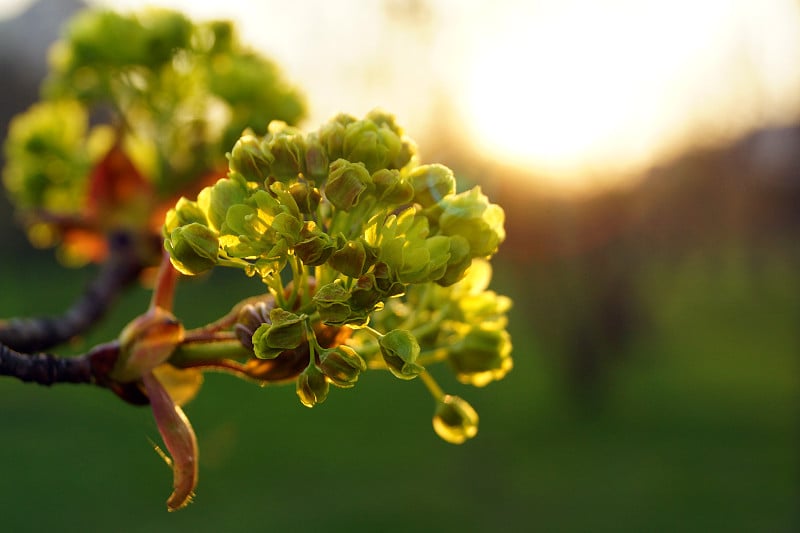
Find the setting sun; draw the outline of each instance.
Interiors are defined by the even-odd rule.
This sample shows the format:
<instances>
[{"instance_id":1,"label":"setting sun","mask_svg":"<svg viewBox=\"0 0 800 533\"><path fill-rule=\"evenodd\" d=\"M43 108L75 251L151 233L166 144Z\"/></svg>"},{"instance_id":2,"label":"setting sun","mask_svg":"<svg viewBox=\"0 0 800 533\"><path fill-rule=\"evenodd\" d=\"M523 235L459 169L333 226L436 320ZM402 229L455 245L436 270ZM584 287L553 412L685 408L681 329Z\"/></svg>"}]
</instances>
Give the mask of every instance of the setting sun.
<instances>
[{"instance_id":1,"label":"setting sun","mask_svg":"<svg viewBox=\"0 0 800 533\"><path fill-rule=\"evenodd\" d=\"M717 1L660 3L640 2L567 4L519 18L510 11L500 18L501 25L489 25L473 47L474 58L466 73L460 107L470 128L469 133L486 152L537 172L575 180L584 172L626 172L651 162L654 158L690 141L710 142L735 134L770 117L758 94L781 92L779 107L784 111L799 98L787 98L786 86L798 89L798 70L787 58L797 58L797 13L788 3L782 9ZM786 44L778 56L756 57L753 53Z\"/></svg>"}]
</instances>

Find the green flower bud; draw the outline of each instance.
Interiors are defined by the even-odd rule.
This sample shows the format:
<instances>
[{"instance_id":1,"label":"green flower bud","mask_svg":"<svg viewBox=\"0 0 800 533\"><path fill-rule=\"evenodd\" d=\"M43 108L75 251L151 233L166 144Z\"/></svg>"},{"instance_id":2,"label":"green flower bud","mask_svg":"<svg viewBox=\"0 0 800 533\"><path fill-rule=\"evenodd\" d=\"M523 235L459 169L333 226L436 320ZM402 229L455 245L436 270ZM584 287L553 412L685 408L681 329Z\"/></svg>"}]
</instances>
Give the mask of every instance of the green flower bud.
<instances>
[{"instance_id":1,"label":"green flower bud","mask_svg":"<svg viewBox=\"0 0 800 533\"><path fill-rule=\"evenodd\" d=\"M273 157L270 176L282 182L288 182L296 179L300 173L304 173L305 153L305 143L302 135L282 132L280 132L267 142L263 152L269 152ZM269 125L271 129L275 129L275 121Z\"/></svg>"},{"instance_id":2,"label":"green flower bud","mask_svg":"<svg viewBox=\"0 0 800 533\"><path fill-rule=\"evenodd\" d=\"M391 331L384 335L379 339L379 344L383 358L389 369L396 377L406 380L412 379L418 376L424 369L415 362L420 352L420 347L415 337L407 330L396 329Z\"/></svg>"},{"instance_id":3,"label":"green flower bud","mask_svg":"<svg viewBox=\"0 0 800 533\"><path fill-rule=\"evenodd\" d=\"M220 230L225 222L228 210L232 206L244 203L247 196L247 190L244 181L241 177L231 177L229 178L221 179L213 186L204 190L201 194L205 193L207 195L208 207L208 217L215 229ZM199 194L198 199L198 203L202 206L201 196Z\"/></svg>"},{"instance_id":4,"label":"green flower bud","mask_svg":"<svg viewBox=\"0 0 800 533\"><path fill-rule=\"evenodd\" d=\"M433 426L436 433L444 440L453 444L460 444L473 437L477 434L479 418L475 410L464 400L459 397L445 394L438 402L433 419Z\"/></svg>"},{"instance_id":5,"label":"green flower bud","mask_svg":"<svg viewBox=\"0 0 800 533\"><path fill-rule=\"evenodd\" d=\"M304 318L279 308L273 308L270 312L270 323L264 323L253 333L252 340L255 356L264 359L273 359L285 350L295 348L306 340L306 335Z\"/></svg>"},{"instance_id":6,"label":"green flower bud","mask_svg":"<svg viewBox=\"0 0 800 533\"><path fill-rule=\"evenodd\" d=\"M174 209L169 211L174 211L174 219L176 226L184 226L193 223L198 223L207 227L208 221L205 214L195 201L191 201L184 197L181 197L176 204Z\"/></svg>"},{"instance_id":7,"label":"green flower bud","mask_svg":"<svg viewBox=\"0 0 800 533\"><path fill-rule=\"evenodd\" d=\"M414 190L414 201L425 207L429 207L436 204L446 196L454 194L456 189L456 181L452 170L445 166L438 164L431 164L417 167L408 174L408 179Z\"/></svg>"},{"instance_id":8,"label":"green flower bud","mask_svg":"<svg viewBox=\"0 0 800 533\"><path fill-rule=\"evenodd\" d=\"M236 143L232 151L228 156L229 162L229 167L231 171L240 173L247 181L256 182L263 184L267 180L271 173L271 167L275 157L268 151L264 151L260 140L250 133L242 135Z\"/></svg>"},{"instance_id":9,"label":"green flower bud","mask_svg":"<svg viewBox=\"0 0 800 533\"><path fill-rule=\"evenodd\" d=\"M370 174L382 168L390 168L400 153L402 148L402 141L398 135L385 125L380 127L370 120L362 120L349 124L346 128L342 148L342 156L349 161L363 163Z\"/></svg>"},{"instance_id":10,"label":"green flower bud","mask_svg":"<svg viewBox=\"0 0 800 533\"><path fill-rule=\"evenodd\" d=\"M318 189L305 182L295 182L289 188L289 193L292 197L297 205L300 213L307 214L315 213L321 199L321 195Z\"/></svg>"},{"instance_id":11,"label":"green flower bud","mask_svg":"<svg viewBox=\"0 0 800 533\"><path fill-rule=\"evenodd\" d=\"M170 233L164 244L170 255L170 260L177 270L187 275L195 275L213 268L216 264L219 251L219 243L217 233L200 223L192 223L185 226L179 226Z\"/></svg>"},{"instance_id":12,"label":"green flower bud","mask_svg":"<svg viewBox=\"0 0 800 533\"><path fill-rule=\"evenodd\" d=\"M372 181L376 189L375 194L379 201L388 205L403 205L411 202L414 196L414 190L411 184L407 181L402 179L398 170L380 169L371 176Z\"/></svg>"},{"instance_id":13,"label":"green flower bud","mask_svg":"<svg viewBox=\"0 0 800 533\"><path fill-rule=\"evenodd\" d=\"M364 244L361 240L351 240L344 243L339 249L335 250L328 260L328 264L336 270L348 276L356 278L360 276L370 265L366 263L367 259L367 254Z\"/></svg>"},{"instance_id":14,"label":"green flower bud","mask_svg":"<svg viewBox=\"0 0 800 533\"><path fill-rule=\"evenodd\" d=\"M339 159L330 164L330 171L327 184L325 188L325 195L336 208L348 211L359 202L361 195L371 184L370 174L362 163L352 163L344 159Z\"/></svg>"},{"instance_id":15,"label":"green flower bud","mask_svg":"<svg viewBox=\"0 0 800 533\"><path fill-rule=\"evenodd\" d=\"M312 364L307 367L297 378L296 391L299 398L302 404L310 408L325 401L329 391L329 384L324 374Z\"/></svg>"},{"instance_id":16,"label":"green flower bud","mask_svg":"<svg viewBox=\"0 0 800 533\"><path fill-rule=\"evenodd\" d=\"M439 218L439 227L442 234L452 236L458 235L466 239L470 246L470 252L473 257L486 257L495 253L499 245L505 239L504 220L504 211L499 205L489 203L488 198L481 193L480 187L476 186L469 191L455 195L445 197L439 204L443 210Z\"/></svg>"},{"instance_id":17,"label":"green flower bud","mask_svg":"<svg viewBox=\"0 0 800 533\"><path fill-rule=\"evenodd\" d=\"M481 387L494 380L502 379L513 367L513 361L510 356L512 348L510 335L504 330L490 329L478 326L471 329L462 340L455 344L449 353L448 360L454 370L459 381Z\"/></svg>"},{"instance_id":18,"label":"green flower bud","mask_svg":"<svg viewBox=\"0 0 800 533\"><path fill-rule=\"evenodd\" d=\"M312 134L307 137L305 157L306 178L313 181L318 185L324 183L328 176L329 166L329 159L328 154L319 138L316 134Z\"/></svg>"},{"instance_id":19,"label":"green flower bud","mask_svg":"<svg viewBox=\"0 0 800 533\"><path fill-rule=\"evenodd\" d=\"M366 363L352 348L346 345L340 345L335 348L324 351L320 358L319 368L322 372L327 377L329 382L338 387L347 388L353 387L357 381L360 373L367 369Z\"/></svg>"},{"instance_id":20,"label":"green flower bud","mask_svg":"<svg viewBox=\"0 0 800 533\"><path fill-rule=\"evenodd\" d=\"M449 256L444 274L440 278L436 280L436 283L444 287L449 286L461 280L472 263L472 257L470 253L470 246L468 240L458 235L450 237L449 248Z\"/></svg>"},{"instance_id":21,"label":"green flower bud","mask_svg":"<svg viewBox=\"0 0 800 533\"><path fill-rule=\"evenodd\" d=\"M310 266L318 266L324 264L328 259L335 249L335 245L329 235L318 228L313 221L306 221L300 233L299 242L293 246L294 254L302 260L305 265Z\"/></svg>"},{"instance_id":22,"label":"green flower bud","mask_svg":"<svg viewBox=\"0 0 800 533\"><path fill-rule=\"evenodd\" d=\"M356 121L356 119L350 115L342 113L338 115L320 128L319 133L319 139L322 146L326 149L328 160L335 161L343 156L342 146L344 142L345 130L348 125Z\"/></svg>"},{"instance_id":23,"label":"green flower bud","mask_svg":"<svg viewBox=\"0 0 800 533\"><path fill-rule=\"evenodd\" d=\"M323 323L328 325L337 326L346 324L351 315L351 311L348 301L350 296L347 290L337 281L322 286L316 293L313 298L315 304L318 312Z\"/></svg>"}]
</instances>

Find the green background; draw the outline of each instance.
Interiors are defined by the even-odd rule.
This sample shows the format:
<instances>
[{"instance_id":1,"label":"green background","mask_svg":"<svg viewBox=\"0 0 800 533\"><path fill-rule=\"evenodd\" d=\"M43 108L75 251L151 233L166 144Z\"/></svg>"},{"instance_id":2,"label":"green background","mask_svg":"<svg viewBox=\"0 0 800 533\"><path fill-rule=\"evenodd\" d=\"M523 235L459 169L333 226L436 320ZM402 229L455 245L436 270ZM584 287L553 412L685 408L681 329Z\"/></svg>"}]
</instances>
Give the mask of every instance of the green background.
<instances>
[{"instance_id":1,"label":"green background","mask_svg":"<svg viewBox=\"0 0 800 533\"><path fill-rule=\"evenodd\" d=\"M291 387L260 387L223 375L209 375L199 396L187 409L201 444L200 480L195 503L178 513L166 513L165 500L171 489L171 473L150 446L160 438L148 409L128 406L105 390L62 384L51 389L0 379L0 522L4 531L250 531L790 531L797 523L797 368L798 282L794 262L783 253L764 259L755 275L737 249L721 248L680 260L653 259L642 267L634 280L650 323L633 336L624 362L613 364L601 392L590 401L578 400L566 384L558 347L565 344L547 296L559 293L549 284L530 283L543 276L499 256L494 288L516 299L510 322L516 368L503 381L479 390L457 384L447 372L437 372L445 390L465 396L482 416L479 436L460 447L439 441L431 429L432 402L420 382L401 382L379 371L365 375L354 390L333 390L326 403L310 410L300 405ZM7 253L0 267L0 316L58 313L91 277L92 270L59 270L48 252L32 252L19 262ZM189 325L198 325L261 286L259 282L221 270L209 277L181 285L176 309ZM97 331L70 348L74 351L112 337L128 319L148 304L145 290L131 290ZM560 269L559 282L569 285L580 277L568 269Z\"/></svg>"}]
</instances>

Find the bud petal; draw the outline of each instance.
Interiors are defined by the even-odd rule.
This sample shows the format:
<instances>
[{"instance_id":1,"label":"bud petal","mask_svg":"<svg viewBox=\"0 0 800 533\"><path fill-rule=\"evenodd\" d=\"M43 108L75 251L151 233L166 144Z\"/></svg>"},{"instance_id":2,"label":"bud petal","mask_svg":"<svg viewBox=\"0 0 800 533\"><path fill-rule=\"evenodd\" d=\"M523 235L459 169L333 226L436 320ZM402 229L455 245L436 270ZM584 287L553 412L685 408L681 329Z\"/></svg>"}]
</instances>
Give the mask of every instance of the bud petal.
<instances>
[{"instance_id":1,"label":"bud petal","mask_svg":"<svg viewBox=\"0 0 800 533\"><path fill-rule=\"evenodd\" d=\"M333 385L344 388L351 388L357 381L360 373L367 369L366 363L352 348L346 345L340 345L333 349L327 350L321 355L320 360L319 368Z\"/></svg>"},{"instance_id":2,"label":"bud petal","mask_svg":"<svg viewBox=\"0 0 800 533\"><path fill-rule=\"evenodd\" d=\"M171 261L177 270L187 275L195 275L210 269L216 265L219 249L219 243L217 233L207 227L198 223L192 223L188 225L176 227L165 241L165 248L169 252Z\"/></svg>"},{"instance_id":3,"label":"bud petal","mask_svg":"<svg viewBox=\"0 0 800 533\"><path fill-rule=\"evenodd\" d=\"M352 163L343 159L338 159L331 164L329 177L325 190L325 195L336 208L348 211L354 206L358 204L361 195L371 184L370 174L362 163Z\"/></svg>"},{"instance_id":4,"label":"bud petal","mask_svg":"<svg viewBox=\"0 0 800 533\"><path fill-rule=\"evenodd\" d=\"M477 434L479 418L475 410L464 400L457 396L445 395L438 401L433 421L433 426L436 433L444 440L453 444L460 444L473 437Z\"/></svg>"},{"instance_id":5,"label":"bud petal","mask_svg":"<svg viewBox=\"0 0 800 533\"><path fill-rule=\"evenodd\" d=\"M414 378L425 369L415 363L420 351L420 347L416 339L408 330L391 330L379 339L379 344L383 358L389 369L395 376L401 379L408 380Z\"/></svg>"},{"instance_id":6,"label":"bud petal","mask_svg":"<svg viewBox=\"0 0 800 533\"><path fill-rule=\"evenodd\" d=\"M323 373L313 365L310 365L298 376L296 386L296 392L301 402L305 406L310 408L326 400L329 390L329 384Z\"/></svg>"},{"instance_id":7,"label":"bud petal","mask_svg":"<svg viewBox=\"0 0 800 533\"><path fill-rule=\"evenodd\" d=\"M429 207L436 204L446 197L455 193L456 187L456 181L452 170L443 165L436 164L418 166L408 174L408 178L414 190L414 201L420 204L424 207Z\"/></svg>"}]
</instances>

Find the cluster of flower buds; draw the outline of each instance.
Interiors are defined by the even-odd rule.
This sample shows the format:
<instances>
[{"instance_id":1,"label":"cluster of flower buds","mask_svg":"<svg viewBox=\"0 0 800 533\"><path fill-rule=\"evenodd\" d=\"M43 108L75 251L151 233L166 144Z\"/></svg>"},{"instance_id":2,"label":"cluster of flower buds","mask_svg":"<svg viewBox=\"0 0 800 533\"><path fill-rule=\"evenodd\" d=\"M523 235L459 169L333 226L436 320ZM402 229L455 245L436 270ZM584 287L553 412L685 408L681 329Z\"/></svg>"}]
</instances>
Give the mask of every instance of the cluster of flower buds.
<instances>
[{"instance_id":1,"label":"cluster of flower buds","mask_svg":"<svg viewBox=\"0 0 800 533\"><path fill-rule=\"evenodd\" d=\"M312 406L327 398L329 384L350 388L365 368L384 368L405 381L424 374L440 404L433 427L469 438L477 431L477 416L465 402L439 393L424 365L447 359L460 381L480 386L504 376L511 367L509 336L505 330L505 315L511 300L486 290L491 274L487 261L505 238L503 210L484 195L478 187L457 194L454 173L442 164L418 164L415 147L388 113L374 110L361 120L341 113L313 133L305 134L280 122L272 122L263 137L246 130L229 155L229 175L201 191L195 200L182 198L167 215L164 228L165 244L174 266L185 275L196 275L218 266L236 267L261 278L275 297L275 307L261 314L262 325L238 329L253 334L242 343L253 350L254 357L270 360L287 351L307 350L310 362L297 378L297 392L303 404ZM352 329L346 344L322 347L314 333L319 326ZM467 429L455 430L459 415ZM453 443L460 438L442 436Z\"/></svg>"},{"instance_id":2,"label":"cluster of flower buds","mask_svg":"<svg viewBox=\"0 0 800 533\"><path fill-rule=\"evenodd\" d=\"M12 121L5 147L7 156L3 179L13 201L30 222L38 224L31 236L34 244L53 245L73 227L99 234L121 231L146 233L156 238L165 212L179 194L195 194L204 184L225 174L225 153L246 128L263 128L273 119L294 123L304 116L304 103L298 92L287 84L275 63L242 46L230 21L192 22L180 13L164 9L152 9L126 15L100 8L81 11L66 26L63 39L55 43L41 101Z\"/></svg>"}]
</instances>

